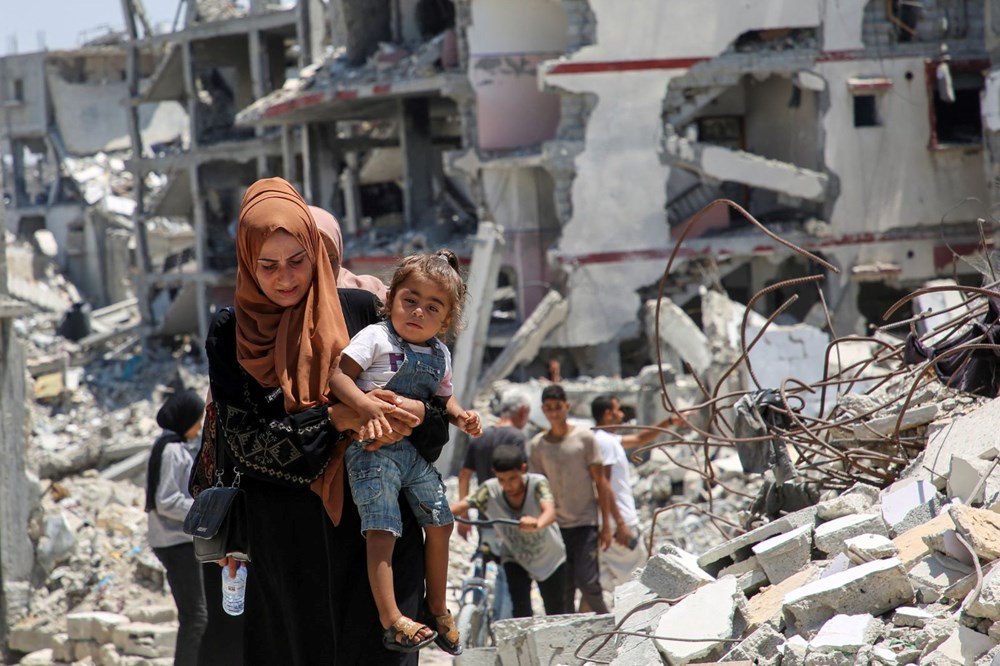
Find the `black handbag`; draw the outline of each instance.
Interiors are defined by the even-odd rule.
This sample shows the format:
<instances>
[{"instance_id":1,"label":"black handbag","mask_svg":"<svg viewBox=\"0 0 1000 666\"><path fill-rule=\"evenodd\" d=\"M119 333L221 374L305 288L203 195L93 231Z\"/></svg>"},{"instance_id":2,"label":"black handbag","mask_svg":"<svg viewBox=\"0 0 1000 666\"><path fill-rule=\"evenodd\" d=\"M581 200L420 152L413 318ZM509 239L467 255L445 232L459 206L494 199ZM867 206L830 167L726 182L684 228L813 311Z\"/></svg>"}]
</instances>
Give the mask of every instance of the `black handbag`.
<instances>
[{"instance_id":1,"label":"black handbag","mask_svg":"<svg viewBox=\"0 0 1000 666\"><path fill-rule=\"evenodd\" d=\"M245 491L237 487L213 486L201 491L185 518L183 527L184 532L192 536L196 559L200 562L218 561L229 555L241 560L250 561Z\"/></svg>"},{"instance_id":2,"label":"black handbag","mask_svg":"<svg viewBox=\"0 0 1000 666\"><path fill-rule=\"evenodd\" d=\"M216 424L206 422L207 427L203 429L203 438L202 452L210 452L213 458L211 467L216 479L215 485L199 490L186 516L183 525L183 531L192 537L196 559L200 562L217 561L231 555L239 560L250 561L250 548L246 494L239 486L240 475L238 471L232 486L223 486L222 481L225 459L224 447L218 445L218 441L205 441L209 439L215 440ZM214 409L206 411L210 417L214 416Z\"/></svg>"}]
</instances>

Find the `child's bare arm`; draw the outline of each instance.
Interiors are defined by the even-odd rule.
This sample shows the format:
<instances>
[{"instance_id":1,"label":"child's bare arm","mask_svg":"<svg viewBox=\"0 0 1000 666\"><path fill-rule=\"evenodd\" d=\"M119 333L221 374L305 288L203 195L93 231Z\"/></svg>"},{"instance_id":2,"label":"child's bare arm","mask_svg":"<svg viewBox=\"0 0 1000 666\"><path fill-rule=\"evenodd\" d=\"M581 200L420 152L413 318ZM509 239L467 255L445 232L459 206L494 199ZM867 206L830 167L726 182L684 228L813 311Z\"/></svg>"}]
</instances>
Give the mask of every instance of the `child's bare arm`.
<instances>
[{"instance_id":1,"label":"child's bare arm","mask_svg":"<svg viewBox=\"0 0 1000 666\"><path fill-rule=\"evenodd\" d=\"M520 518L519 529L529 532L541 531L553 523L556 517L555 504L552 500L540 500L541 513L537 517L533 516L523 516Z\"/></svg>"},{"instance_id":2,"label":"child's bare arm","mask_svg":"<svg viewBox=\"0 0 1000 666\"><path fill-rule=\"evenodd\" d=\"M363 440L381 437L383 433L391 433L392 429L385 415L394 410L393 406L369 396L357 387L354 380L363 369L349 356L341 355L337 364L330 375L329 384L333 393L340 401L356 410L365 424L359 432L359 438Z\"/></svg>"},{"instance_id":3,"label":"child's bare arm","mask_svg":"<svg viewBox=\"0 0 1000 666\"><path fill-rule=\"evenodd\" d=\"M450 422L458 427L467 434L473 437L479 437L482 433L481 419L478 413L473 410L464 410L458 402L454 395L451 395L446 402L446 410Z\"/></svg>"}]
</instances>

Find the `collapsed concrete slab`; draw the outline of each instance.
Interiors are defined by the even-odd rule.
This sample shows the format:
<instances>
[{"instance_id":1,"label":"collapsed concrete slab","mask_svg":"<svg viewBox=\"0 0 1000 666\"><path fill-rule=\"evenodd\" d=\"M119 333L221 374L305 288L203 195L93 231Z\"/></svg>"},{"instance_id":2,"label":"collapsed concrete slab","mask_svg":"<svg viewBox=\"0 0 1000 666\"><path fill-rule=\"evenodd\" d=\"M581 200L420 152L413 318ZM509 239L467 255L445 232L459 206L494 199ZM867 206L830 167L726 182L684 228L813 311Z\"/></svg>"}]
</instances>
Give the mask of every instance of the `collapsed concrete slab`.
<instances>
[{"instance_id":1,"label":"collapsed concrete slab","mask_svg":"<svg viewBox=\"0 0 1000 666\"><path fill-rule=\"evenodd\" d=\"M803 631L817 628L838 613L852 614L865 613L877 615L913 600L913 590L902 564L896 557L867 563L850 569L842 573L810 583L788 594L784 599L783 610L787 620Z\"/></svg>"},{"instance_id":2,"label":"collapsed concrete slab","mask_svg":"<svg viewBox=\"0 0 1000 666\"><path fill-rule=\"evenodd\" d=\"M746 625L746 601L735 578L729 576L702 587L673 607L661 617L656 633L656 645L671 666L680 666L721 651L725 647L727 640L740 636ZM670 640L675 639L702 639L706 640ZM670 639L660 637L669 635Z\"/></svg>"},{"instance_id":3,"label":"collapsed concrete slab","mask_svg":"<svg viewBox=\"0 0 1000 666\"><path fill-rule=\"evenodd\" d=\"M815 523L816 506L811 506L773 521L751 531L733 538L707 551L698 557L697 561L698 565L710 574L716 573L723 567L731 563L728 559L743 551L743 557L732 558L737 560L742 559L751 554L750 550L753 545L776 535L785 533L807 524Z\"/></svg>"}]
</instances>

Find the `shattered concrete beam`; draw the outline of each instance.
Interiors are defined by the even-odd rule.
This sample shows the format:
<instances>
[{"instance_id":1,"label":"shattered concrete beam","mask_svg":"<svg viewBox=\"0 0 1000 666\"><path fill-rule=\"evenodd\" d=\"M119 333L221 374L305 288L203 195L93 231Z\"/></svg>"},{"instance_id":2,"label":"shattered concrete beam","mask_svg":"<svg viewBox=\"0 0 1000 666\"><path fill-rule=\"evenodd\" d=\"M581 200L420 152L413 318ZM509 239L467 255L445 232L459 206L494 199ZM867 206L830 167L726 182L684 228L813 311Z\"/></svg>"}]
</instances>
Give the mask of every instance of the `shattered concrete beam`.
<instances>
[{"instance_id":1,"label":"shattered concrete beam","mask_svg":"<svg viewBox=\"0 0 1000 666\"><path fill-rule=\"evenodd\" d=\"M532 360L539 352L541 342L557 327L565 321L568 313L568 304L561 294L551 289L538 304L532 313L519 328L503 351L493 362L480 379L479 386L487 386L497 380L505 378L520 363Z\"/></svg>"},{"instance_id":2,"label":"shattered concrete beam","mask_svg":"<svg viewBox=\"0 0 1000 666\"><path fill-rule=\"evenodd\" d=\"M732 150L718 146L690 141L674 133L664 140L663 158L666 162L715 180L736 182L782 193L795 198L811 201L823 201L826 196L828 178L825 174L796 166L789 163L764 158L748 152Z\"/></svg>"}]
</instances>

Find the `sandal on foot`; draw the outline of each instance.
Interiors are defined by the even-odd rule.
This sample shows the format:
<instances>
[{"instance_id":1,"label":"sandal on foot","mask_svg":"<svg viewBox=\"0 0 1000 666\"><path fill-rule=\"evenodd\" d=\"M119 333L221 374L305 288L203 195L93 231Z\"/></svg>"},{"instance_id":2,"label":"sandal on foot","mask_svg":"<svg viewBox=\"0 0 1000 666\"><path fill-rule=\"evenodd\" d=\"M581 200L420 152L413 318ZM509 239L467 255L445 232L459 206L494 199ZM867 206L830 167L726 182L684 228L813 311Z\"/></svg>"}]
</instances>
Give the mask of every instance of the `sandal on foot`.
<instances>
[{"instance_id":1,"label":"sandal on foot","mask_svg":"<svg viewBox=\"0 0 1000 666\"><path fill-rule=\"evenodd\" d=\"M450 610L447 614L435 617L438 631L434 642L444 651L455 656L462 654L463 648L460 635Z\"/></svg>"},{"instance_id":2,"label":"sandal on foot","mask_svg":"<svg viewBox=\"0 0 1000 666\"><path fill-rule=\"evenodd\" d=\"M437 632L432 631L430 636L422 640L417 637L423 629L431 630L427 626L404 616L402 616L383 632L383 644L386 649L399 652L411 653L419 650L434 641L438 636Z\"/></svg>"}]
</instances>

